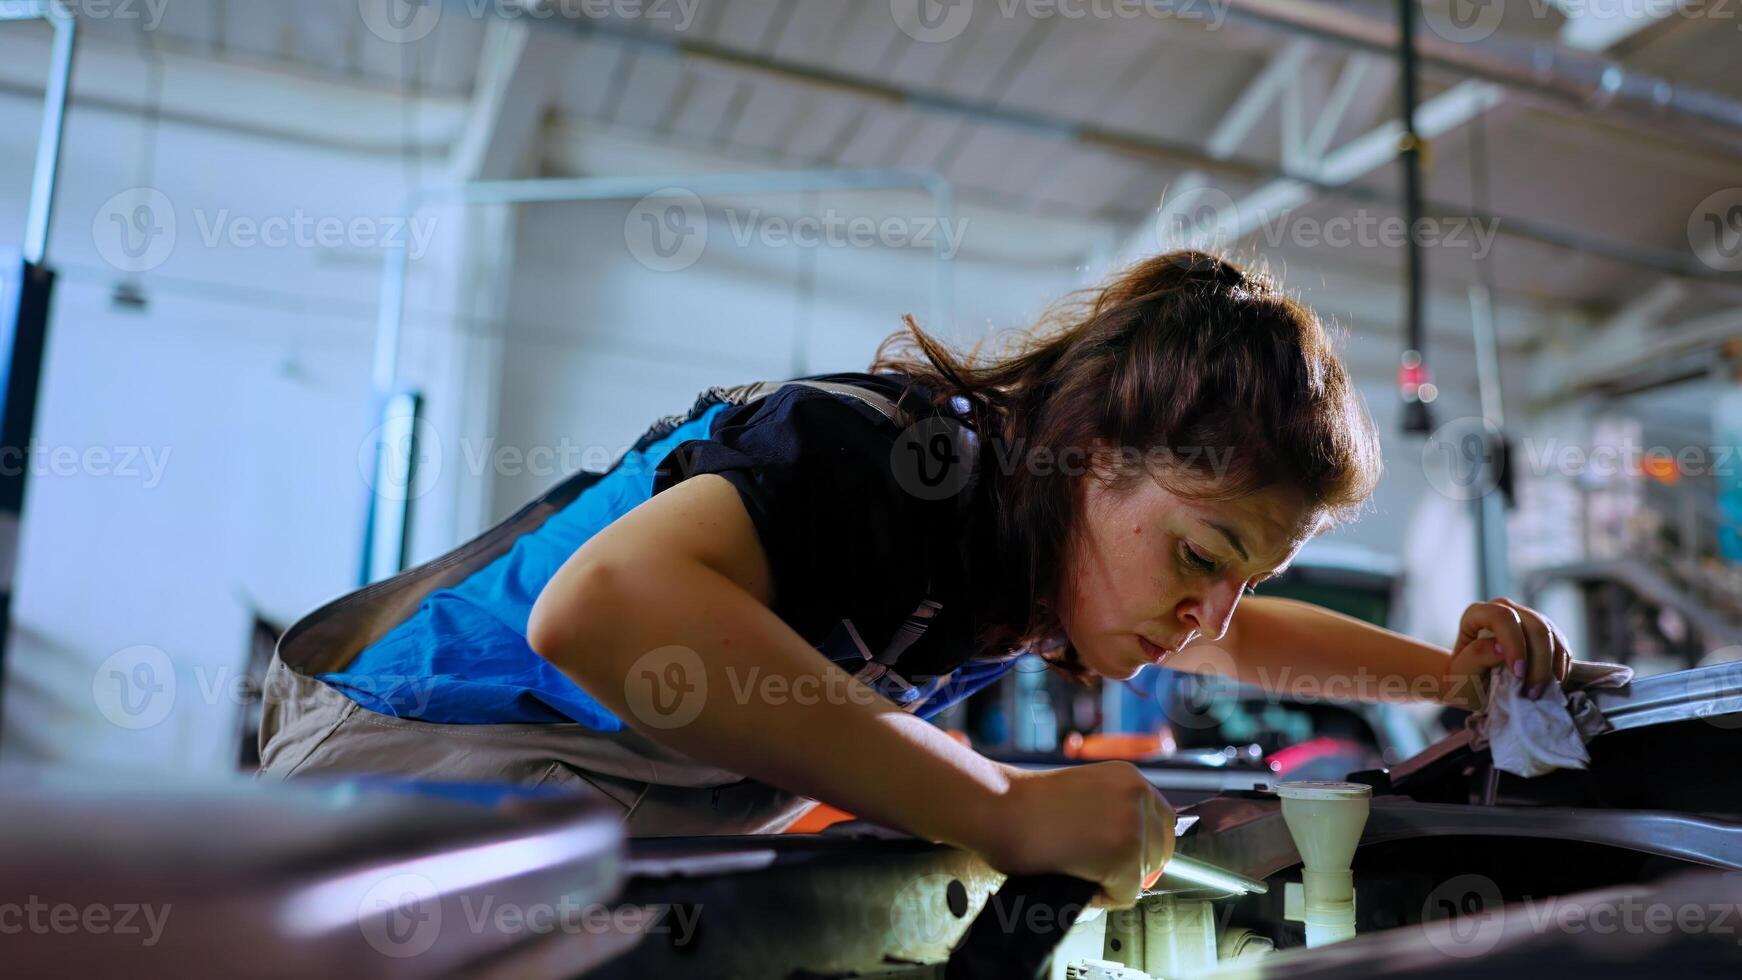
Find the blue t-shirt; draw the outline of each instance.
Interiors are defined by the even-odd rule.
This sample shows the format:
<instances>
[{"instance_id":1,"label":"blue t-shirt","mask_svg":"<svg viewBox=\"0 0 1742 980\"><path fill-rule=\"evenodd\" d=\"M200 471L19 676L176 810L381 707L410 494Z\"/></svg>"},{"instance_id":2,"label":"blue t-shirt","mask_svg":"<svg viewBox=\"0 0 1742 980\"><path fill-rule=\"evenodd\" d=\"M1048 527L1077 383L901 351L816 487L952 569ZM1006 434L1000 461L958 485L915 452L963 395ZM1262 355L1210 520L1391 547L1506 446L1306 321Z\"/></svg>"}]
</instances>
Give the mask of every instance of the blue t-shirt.
<instances>
[{"instance_id":1,"label":"blue t-shirt","mask_svg":"<svg viewBox=\"0 0 1742 980\"><path fill-rule=\"evenodd\" d=\"M852 673L899 642L902 655L872 686L896 703L928 718L995 680L1009 669L1013 658L973 659L969 551L986 546L985 525L973 505L977 486L965 481L958 497L914 492L899 449L904 432L871 409L841 395L791 385L747 406L712 404L655 441L644 440L603 477L499 558L454 587L432 592L409 619L359 654L345 670L318 677L371 711L449 724L575 722L603 732L623 730L624 723L529 647L525 640L532 604L562 564L594 534L659 491L698 473L718 473L737 488L763 545L774 583L773 611L832 660ZM829 375L899 397L904 385L886 376ZM914 642L911 628L916 610L926 619L920 638Z\"/></svg>"}]
</instances>

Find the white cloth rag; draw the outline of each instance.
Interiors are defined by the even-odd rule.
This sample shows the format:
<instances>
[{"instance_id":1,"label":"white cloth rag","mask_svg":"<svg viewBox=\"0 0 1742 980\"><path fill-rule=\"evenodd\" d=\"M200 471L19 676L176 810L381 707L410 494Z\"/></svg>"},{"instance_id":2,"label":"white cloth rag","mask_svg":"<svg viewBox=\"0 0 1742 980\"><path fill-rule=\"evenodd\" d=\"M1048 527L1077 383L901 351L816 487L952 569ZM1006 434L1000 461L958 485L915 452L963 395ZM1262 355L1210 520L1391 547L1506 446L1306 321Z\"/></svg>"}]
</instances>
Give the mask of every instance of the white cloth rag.
<instances>
[{"instance_id":1,"label":"white cloth rag","mask_svg":"<svg viewBox=\"0 0 1742 980\"><path fill-rule=\"evenodd\" d=\"M1528 779L1560 768L1585 769L1591 760L1584 744L1611 727L1585 691L1594 688L1619 688L1631 682L1633 668L1612 663L1574 662L1565 683L1550 681L1539 699L1532 700L1524 695L1525 683L1503 665L1492 672L1485 706L1466 720L1473 749L1490 748L1494 767Z\"/></svg>"}]
</instances>

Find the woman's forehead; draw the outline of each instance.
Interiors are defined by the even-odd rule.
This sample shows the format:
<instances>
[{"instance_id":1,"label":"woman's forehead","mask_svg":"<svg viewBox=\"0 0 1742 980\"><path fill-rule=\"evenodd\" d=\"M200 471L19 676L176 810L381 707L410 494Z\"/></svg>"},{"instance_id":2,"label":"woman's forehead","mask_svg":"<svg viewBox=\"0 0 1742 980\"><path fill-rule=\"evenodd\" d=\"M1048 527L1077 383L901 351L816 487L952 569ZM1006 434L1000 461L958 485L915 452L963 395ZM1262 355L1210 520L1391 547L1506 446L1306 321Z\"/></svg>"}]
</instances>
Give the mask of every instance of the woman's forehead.
<instances>
[{"instance_id":1,"label":"woman's forehead","mask_svg":"<svg viewBox=\"0 0 1742 980\"><path fill-rule=\"evenodd\" d=\"M1322 517L1297 494L1279 490L1269 490L1227 499L1196 499L1180 496L1158 487L1157 506L1165 507L1204 532L1218 548L1227 550L1253 565L1271 568L1286 563L1320 527Z\"/></svg>"}]
</instances>

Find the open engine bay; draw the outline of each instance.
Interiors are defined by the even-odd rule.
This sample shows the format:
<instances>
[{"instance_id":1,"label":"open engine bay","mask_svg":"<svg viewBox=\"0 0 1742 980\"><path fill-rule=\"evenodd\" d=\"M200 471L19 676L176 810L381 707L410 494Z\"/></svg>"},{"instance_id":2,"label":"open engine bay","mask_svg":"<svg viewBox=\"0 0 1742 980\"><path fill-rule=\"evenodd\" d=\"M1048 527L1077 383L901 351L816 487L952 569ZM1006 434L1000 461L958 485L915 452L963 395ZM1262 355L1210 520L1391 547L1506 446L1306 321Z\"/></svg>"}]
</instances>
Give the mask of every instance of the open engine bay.
<instances>
[{"instance_id":1,"label":"open engine bay","mask_svg":"<svg viewBox=\"0 0 1742 980\"><path fill-rule=\"evenodd\" d=\"M1392 768L1273 785L1252 765L1145 768L1158 787L1179 783L1176 860L1133 909L1093 909L1089 884L1061 876L1005 879L970 853L850 823L817 834L624 839L608 805L589 794L480 797L440 785L394 785L375 780L186 791L10 775L0 799L0 855L7 906L44 912L97 899L114 908L142 905L158 928L144 957L138 934L40 931L7 946L15 975L190 976L725 978L1032 978L1091 980L1262 977L1742 976L1742 663L1658 675L1594 696L1613 728L1589 743L1590 767L1526 780L1498 771L1462 731Z\"/></svg>"},{"instance_id":2,"label":"open engine bay","mask_svg":"<svg viewBox=\"0 0 1742 980\"><path fill-rule=\"evenodd\" d=\"M1047 881L1005 881L963 854L933 851L908 842L811 837L767 858L770 872L786 863L817 866L817 874L765 877L774 887L795 889L776 904L792 913L765 927L741 921L707 953L727 976L1042 976L1058 980L1140 980L1145 977L1419 976L1632 976L1674 969L1692 975L1742 976L1742 972L1742 666L1723 664L1641 679L1627 689L1592 695L1614 728L1590 743L1591 767L1526 780L1497 770L1461 731L1391 769L1349 774L1353 782L1294 785L1352 787L1368 811L1345 867L1352 882L1352 937L1310 946L1301 854L1275 787L1229 790L1181 808L1177 856L1223 873L1223 880L1167 875L1130 910L1084 909L1081 894ZM681 963L678 949L645 944L600 971L600 976L653 976ZM629 894L676 894L710 887L705 879L678 886L670 879L630 884ZM745 941L772 928L779 942ZM857 868L852 852L878 854Z\"/></svg>"}]
</instances>

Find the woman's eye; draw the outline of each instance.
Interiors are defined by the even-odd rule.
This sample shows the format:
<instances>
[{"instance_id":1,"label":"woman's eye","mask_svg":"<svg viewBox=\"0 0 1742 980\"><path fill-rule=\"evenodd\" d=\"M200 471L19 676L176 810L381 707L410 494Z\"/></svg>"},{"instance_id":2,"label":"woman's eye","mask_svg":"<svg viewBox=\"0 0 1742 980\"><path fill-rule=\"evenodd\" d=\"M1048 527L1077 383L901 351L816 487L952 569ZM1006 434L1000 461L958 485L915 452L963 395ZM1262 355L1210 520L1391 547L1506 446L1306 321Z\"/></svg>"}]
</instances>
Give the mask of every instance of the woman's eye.
<instances>
[{"instance_id":1,"label":"woman's eye","mask_svg":"<svg viewBox=\"0 0 1742 980\"><path fill-rule=\"evenodd\" d=\"M1188 544L1183 544L1181 550L1182 556L1188 566L1200 572L1211 573L1215 571L1218 564L1213 560L1199 553Z\"/></svg>"}]
</instances>

